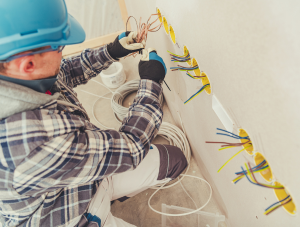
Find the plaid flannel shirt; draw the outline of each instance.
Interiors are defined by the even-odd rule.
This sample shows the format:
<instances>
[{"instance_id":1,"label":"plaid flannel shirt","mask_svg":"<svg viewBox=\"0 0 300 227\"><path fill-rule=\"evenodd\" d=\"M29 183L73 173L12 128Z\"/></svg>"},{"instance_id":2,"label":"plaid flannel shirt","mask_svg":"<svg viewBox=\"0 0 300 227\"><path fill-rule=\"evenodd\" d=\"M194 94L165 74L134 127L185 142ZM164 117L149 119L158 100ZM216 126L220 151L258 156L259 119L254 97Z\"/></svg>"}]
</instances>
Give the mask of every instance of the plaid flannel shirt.
<instances>
[{"instance_id":1,"label":"plaid flannel shirt","mask_svg":"<svg viewBox=\"0 0 300 227\"><path fill-rule=\"evenodd\" d=\"M73 219L84 213L103 178L135 168L143 160L149 149L151 141L158 132L162 119L162 112L159 100L162 90L161 85L149 80L141 80L137 95L119 131L109 130L102 130L90 123L83 113L72 107L58 104L56 100L46 104L37 109L19 113L0 120L0 220L3 226L65 226ZM114 61L109 55L105 46L95 50L88 49L82 52L80 56L62 60L58 79L71 89L76 86L87 82L109 66ZM72 94L56 83L52 92L60 92L72 103L83 108Z\"/></svg>"}]
</instances>

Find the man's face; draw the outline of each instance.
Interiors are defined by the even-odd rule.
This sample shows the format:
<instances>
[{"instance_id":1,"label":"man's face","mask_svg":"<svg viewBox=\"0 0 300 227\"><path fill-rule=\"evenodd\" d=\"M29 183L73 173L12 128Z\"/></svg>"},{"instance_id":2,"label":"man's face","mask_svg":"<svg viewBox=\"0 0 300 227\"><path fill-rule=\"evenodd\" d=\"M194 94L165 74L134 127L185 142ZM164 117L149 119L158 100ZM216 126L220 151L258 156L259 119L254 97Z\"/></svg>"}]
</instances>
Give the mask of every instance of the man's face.
<instances>
[{"instance_id":1,"label":"man's face","mask_svg":"<svg viewBox=\"0 0 300 227\"><path fill-rule=\"evenodd\" d=\"M54 76L58 74L60 69L60 65L62 58L62 52L58 53L58 51L52 51L50 52L42 53L40 57L41 57L39 67L40 68L39 72L35 77L36 79L40 79L47 78Z\"/></svg>"},{"instance_id":2,"label":"man's face","mask_svg":"<svg viewBox=\"0 0 300 227\"><path fill-rule=\"evenodd\" d=\"M6 68L7 68L3 75L6 76L18 79L27 80L34 80L43 79L55 76L59 73L62 56L62 52L59 53L56 49L56 51L45 52L43 53L26 56L16 59L8 63ZM39 50L50 48L50 46L46 46L48 47L39 48ZM24 52L23 54L28 52Z\"/></svg>"}]
</instances>

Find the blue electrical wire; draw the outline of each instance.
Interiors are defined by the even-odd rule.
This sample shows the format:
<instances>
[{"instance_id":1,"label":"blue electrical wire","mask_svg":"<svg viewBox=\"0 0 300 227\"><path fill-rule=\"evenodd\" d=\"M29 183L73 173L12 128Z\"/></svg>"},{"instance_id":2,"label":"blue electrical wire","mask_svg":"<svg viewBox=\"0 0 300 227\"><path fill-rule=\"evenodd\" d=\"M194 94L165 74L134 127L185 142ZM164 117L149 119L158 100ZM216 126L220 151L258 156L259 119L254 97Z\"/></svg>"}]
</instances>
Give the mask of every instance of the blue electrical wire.
<instances>
[{"instance_id":1,"label":"blue electrical wire","mask_svg":"<svg viewBox=\"0 0 300 227\"><path fill-rule=\"evenodd\" d=\"M258 186L265 187L266 187L266 186L260 185L255 183L250 180L247 174L247 172L242 168L244 167L241 167L244 174L250 183L251 183ZM267 187L267 188L268 188L269 187Z\"/></svg>"},{"instance_id":2,"label":"blue electrical wire","mask_svg":"<svg viewBox=\"0 0 300 227\"><path fill-rule=\"evenodd\" d=\"M182 66L178 67L170 67L171 70L175 69L175 70L179 69L186 70L194 70L200 68L198 66L194 67L188 67L190 68L186 67L180 67Z\"/></svg>"},{"instance_id":3,"label":"blue electrical wire","mask_svg":"<svg viewBox=\"0 0 300 227\"><path fill-rule=\"evenodd\" d=\"M246 137L234 136L222 133L215 133L218 135L223 135L231 137L237 139L249 139L249 137Z\"/></svg>"},{"instance_id":4,"label":"blue electrical wire","mask_svg":"<svg viewBox=\"0 0 300 227\"><path fill-rule=\"evenodd\" d=\"M277 204L282 202L290 197L290 195L287 196L287 197L279 201L274 203L264 210L266 211L273 206Z\"/></svg>"},{"instance_id":5,"label":"blue electrical wire","mask_svg":"<svg viewBox=\"0 0 300 227\"><path fill-rule=\"evenodd\" d=\"M253 172L259 170L267 169L269 166L267 165L268 166L264 166L260 168L254 170L253 168L252 170ZM238 175L241 174L245 174L242 172L237 172L234 174Z\"/></svg>"},{"instance_id":6,"label":"blue electrical wire","mask_svg":"<svg viewBox=\"0 0 300 227\"><path fill-rule=\"evenodd\" d=\"M207 84L205 85L201 88L200 89L199 91L198 91L187 100L183 103L185 104L195 97L197 95L202 91L208 86L211 84Z\"/></svg>"},{"instance_id":7,"label":"blue electrical wire","mask_svg":"<svg viewBox=\"0 0 300 227\"><path fill-rule=\"evenodd\" d=\"M186 61L190 60L190 55L189 54L185 57L181 57L173 56L171 57L171 61L177 60L180 61Z\"/></svg>"},{"instance_id":8,"label":"blue electrical wire","mask_svg":"<svg viewBox=\"0 0 300 227\"><path fill-rule=\"evenodd\" d=\"M257 167L267 162L265 161L264 159L261 163L252 168L253 172L254 171L267 168L268 167L270 166L266 165L268 166L262 166L262 167L257 169ZM237 172L234 174L238 174L236 175L241 174L244 172Z\"/></svg>"},{"instance_id":9,"label":"blue electrical wire","mask_svg":"<svg viewBox=\"0 0 300 227\"><path fill-rule=\"evenodd\" d=\"M194 79L192 76L187 73L186 73L188 76Z\"/></svg>"},{"instance_id":10,"label":"blue electrical wire","mask_svg":"<svg viewBox=\"0 0 300 227\"><path fill-rule=\"evenodd\" d=\"M233 183L235 184L241 180L243 178L240 179Z\"/></svg>"},{"instance_id":11,"label":"blue electrical wire","mask_svg":"<svg viewBox=\"0 0 300 227\"><path fill-rule=\"evenodd\" d=\"M234 136L236 136L232 138L238 137L235 139L248 139L249 141L249 136L245 137L241 137L241 136L235 134L223 129L218 128L216 129L230 134ZM225 135L229 136L231 135L216 133L220 135Z\"/></svg>"}]
</instances>

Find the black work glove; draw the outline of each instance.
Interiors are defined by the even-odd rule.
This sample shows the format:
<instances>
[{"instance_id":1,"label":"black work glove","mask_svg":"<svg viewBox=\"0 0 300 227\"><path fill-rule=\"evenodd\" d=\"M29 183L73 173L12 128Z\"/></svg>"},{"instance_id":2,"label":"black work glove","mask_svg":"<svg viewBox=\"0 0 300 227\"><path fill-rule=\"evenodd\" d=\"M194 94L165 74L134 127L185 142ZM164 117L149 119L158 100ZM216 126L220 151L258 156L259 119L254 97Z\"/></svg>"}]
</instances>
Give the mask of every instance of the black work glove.
<instances>
[{"instance_id":1,"label":"black work glove","mask_svg":"<svg viewBox=\"0 0 300 227\"><path fill-rule=\"evenodd\" d=\"M113 42L107 45L107 49L112 58L116 60L123 57L127 56L128 54L140 51L145 48L146 43L144 39L141 43L136 43L135 40L137 36L137 32L127 31L129 32L124 32L119 35Z\"/></svg>"},{"instance_id":2,"label":"black work glove","mask_svg":"<svg viewBox=\"0 0 300 227\"><path fill-rule=\"evenodd\" d=\"M163 60L159 55L158 57L156 50L152 48L148 48L148 50L143 49L142 57L139 63L139 74L141 79L147 79L152 80L158 83L162 83L164 79L167 72L167 69Z\"/></svg>"}]
</instances>

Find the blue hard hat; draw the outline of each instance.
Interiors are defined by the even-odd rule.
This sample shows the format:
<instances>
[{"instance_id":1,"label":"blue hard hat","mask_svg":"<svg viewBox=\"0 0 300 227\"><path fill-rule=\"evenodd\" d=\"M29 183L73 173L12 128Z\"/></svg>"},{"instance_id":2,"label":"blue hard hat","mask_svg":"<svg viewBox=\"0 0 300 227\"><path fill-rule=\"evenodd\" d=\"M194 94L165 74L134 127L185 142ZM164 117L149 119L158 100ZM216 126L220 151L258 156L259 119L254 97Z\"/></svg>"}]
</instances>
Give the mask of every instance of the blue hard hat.
<instances>
[{"instance_id":1,"label":"blue hard hat","mask_svg":"<svg viewBox=\"0 0 300 227\"><path fill-rule=\"evenodd\" d=\"M66 5L64 0L0 0L0 60L4 60L15 54L29 50L45 46L50 46L54 47L79 43L83 42L85 39L85 33L82 27L72 16L68 14Z\"/></svg>"}]
</instances>

